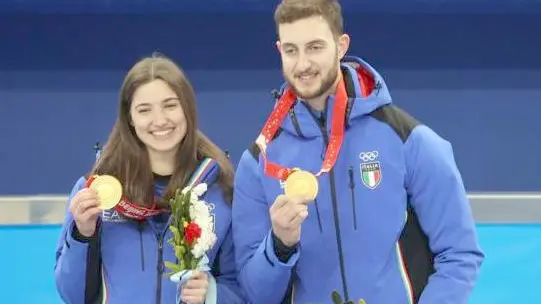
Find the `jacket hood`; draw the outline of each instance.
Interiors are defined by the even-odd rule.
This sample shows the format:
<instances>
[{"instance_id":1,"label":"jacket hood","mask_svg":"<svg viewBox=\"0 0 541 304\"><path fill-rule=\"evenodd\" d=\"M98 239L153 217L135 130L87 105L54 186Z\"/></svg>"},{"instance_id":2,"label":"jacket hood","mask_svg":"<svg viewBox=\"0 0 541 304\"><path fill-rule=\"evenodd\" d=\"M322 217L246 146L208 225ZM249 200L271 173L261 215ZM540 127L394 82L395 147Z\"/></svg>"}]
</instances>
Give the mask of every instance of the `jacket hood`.
<instances>
[{"instance_id":1,"label":"jacket hood","mask_svg":"<svg viewBox=\"0 0 541 304\"><path fill-rule=\"evenodd\" d=\"M348 105L346 111L346 127L350 125L354 120L369 114L378 108L385 105L392 103L392 100L388 88L383 78L370 64L358 57L346 56L341 62L341 71L344 78L348 99ZM315 120L316 115L305 102L298 99L281 125L283 131L289 132L303 138L309 138L322 136L321 131ZM330 130L334 98L334 94L328 97L324 115L329 123L326 124L328 132ZM276 97L280 97L288 87L288 83L284 83Z\"/></svg>"}]
</instances>

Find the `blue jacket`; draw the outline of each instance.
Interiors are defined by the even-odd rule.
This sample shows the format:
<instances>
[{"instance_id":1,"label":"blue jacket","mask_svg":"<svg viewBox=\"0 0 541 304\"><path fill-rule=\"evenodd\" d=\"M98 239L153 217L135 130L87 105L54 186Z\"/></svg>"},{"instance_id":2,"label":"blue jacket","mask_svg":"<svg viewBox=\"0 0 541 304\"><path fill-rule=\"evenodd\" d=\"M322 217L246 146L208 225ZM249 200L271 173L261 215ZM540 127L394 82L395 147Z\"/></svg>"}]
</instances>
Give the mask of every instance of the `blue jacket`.
<instances>
[{"instance_id":1,"label":"blue jacket","mask_svg":"<svg viewBox=\"0 0 541 304\"><path fill-rule=\"evenodd\" d=\"M103 303L120 304L150 304L174 304L178 286L163 275L170 270L164 269L163 261L175 261L174 252L168 241L172 236L168 228L169 215L162 216L161 221L158 217L144 221L140 224L121 217L114 211L104 211L99 222L99 238L84 242L76 241L73 236L74 222L71 214L68 210L62 229L60 241L57 248L55 272L57 289L62 299L69 304ZM213 205L215 218L215 230L217 241L215 246L208 255L217 283L217 295L218 303L230 304L243 303L242 294L237 284L231 230L231 208L224 200L218 184L214 183L219 169L215 162L211 161L200 167L199 181L208 183L208 191L203 199ZM85 185L85 178L81 176L71 192L69 201ZM156 195L161 195L166 185L167 180L155 182ZM85 301L85 297L90 298L97 293L98 299L94 302Z\"/></svg>"},{"instance_id":2,"label":"blue jacket","mask_svg":"<svg viewBox=\"0 0 541 304\"><path fill-rule=\"evenodd\" d=\"M371 303L413 304L465 304L474 286L484 256L478 245L474 221L461 176L454 160L451 144L393 104L388 90L382 78L370 65L358 58L348 57L341 64L349 98L344 141L333 171L319 178L319 193L314 203L309 205L309 215L302 225L300 245L289 260L280 261L275 253L268 207L283 190L278 181L264 173L260 151L255 145L243 153L236 174L232 224L240 284L254 303L269 304L284 302L305 303L330 303L331 293L336 289L342 297L357 303L361 298ZM281 126L281 131L267 147L268 160L288 167L298 167L315 173L319 171L328 141L333 100L331 95L325 113L315 113L304 102L297 102Z\"/></svg>"}]
</instances>

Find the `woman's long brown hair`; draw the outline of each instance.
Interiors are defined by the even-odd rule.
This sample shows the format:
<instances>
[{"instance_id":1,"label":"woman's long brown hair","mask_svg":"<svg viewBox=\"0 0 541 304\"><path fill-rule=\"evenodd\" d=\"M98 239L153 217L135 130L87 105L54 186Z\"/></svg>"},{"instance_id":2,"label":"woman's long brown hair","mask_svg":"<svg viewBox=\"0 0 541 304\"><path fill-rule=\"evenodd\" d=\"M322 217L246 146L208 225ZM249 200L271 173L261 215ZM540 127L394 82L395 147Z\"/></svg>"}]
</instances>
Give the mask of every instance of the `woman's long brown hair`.
<instances>
[{"instance_id":1,"label":"woman's long brown hair","mask_svg":"<svg viewBox=\"0 0 541 304\"><path fill-rule=\"evenodd\" d=\"M163 196L162 202L156 202L163 205L173 196L176 189L185 187L191 176L203 158L208 157L215 159L220 169L218 180L228 203L232 203L233 181L233 168L226 154L198 129L196 103L196 97L192 86L180 67L171 60L162 56L154 56L139 61L129 70L123 82L120 92L118 116L108 139L104 146L101 154L91 171L89 175L98 174L109 174L118 178L123 185L124 197L132 203L145 206L151 205L154 201L154 179L146 147L139 139L130 123L130 107L135 90L145 84L158 79L166 82L178 97L186 118L187 130L177 152L175 168Z\"/></svg>"}]
</instances>

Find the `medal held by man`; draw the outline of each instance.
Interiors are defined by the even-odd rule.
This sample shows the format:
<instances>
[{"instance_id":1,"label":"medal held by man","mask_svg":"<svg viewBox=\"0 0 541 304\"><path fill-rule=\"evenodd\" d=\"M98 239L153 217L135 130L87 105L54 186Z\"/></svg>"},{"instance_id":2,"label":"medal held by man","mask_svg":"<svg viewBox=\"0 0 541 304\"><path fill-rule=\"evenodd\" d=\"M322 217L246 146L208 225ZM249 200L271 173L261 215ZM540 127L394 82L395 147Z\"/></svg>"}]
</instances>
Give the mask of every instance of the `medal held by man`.
<instances>
[{"instance_id":1,"label":"medal held by man","mask_svg":"<svg viewBox=\"0 0 541 304\"><path fill-rule=\"evenodd\" d=\"M284 191L286 196L293 197L306 197L313 201L317 196L319 188L318 185L318 181L315 175L307 171L298 169L294 169L289 175L286 179L284 185Z\"/></svg>"}]
</instances>

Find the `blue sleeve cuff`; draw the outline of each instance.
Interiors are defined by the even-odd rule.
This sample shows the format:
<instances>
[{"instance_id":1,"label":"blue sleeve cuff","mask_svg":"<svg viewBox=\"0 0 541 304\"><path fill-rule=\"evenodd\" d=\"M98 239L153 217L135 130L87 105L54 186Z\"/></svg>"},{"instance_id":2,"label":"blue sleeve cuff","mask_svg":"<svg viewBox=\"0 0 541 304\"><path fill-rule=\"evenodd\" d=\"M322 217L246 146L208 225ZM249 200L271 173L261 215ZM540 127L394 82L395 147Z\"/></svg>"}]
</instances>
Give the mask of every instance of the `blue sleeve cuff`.
<instances>
[{"instance_id":1,"label":"blue sleeve cuff","mask_svg":"<svg viewBox=\"0 0 541 304\"><path fill-rule=\"evenodd\" d=\"M272 236L272 231L269 231L266 237L265 242L265 248L264 253L267 260L273 267L279 266L280 267L287 268L291 269L297 262L299 258L301 249L299 245L295 253L294 252L286 263L280 261L276 254L274 250L274 242Z\"/></svg>"},{"instance_id":2,"label":"blue sleeve cuff","mask_svg":"<svg viewBox=\"0 0 541 304\"><path fill-rule=\"evenodd\" d=\"M65 237L65 245L63 249L62 255L66 255L69 252L68 256L77 256L81 255L86 257L86 255L88 248L88 242L82 242L77 240L73 237L75 226L75 222L71 222L71 223Z\"/></svg>"}]
</instances>

